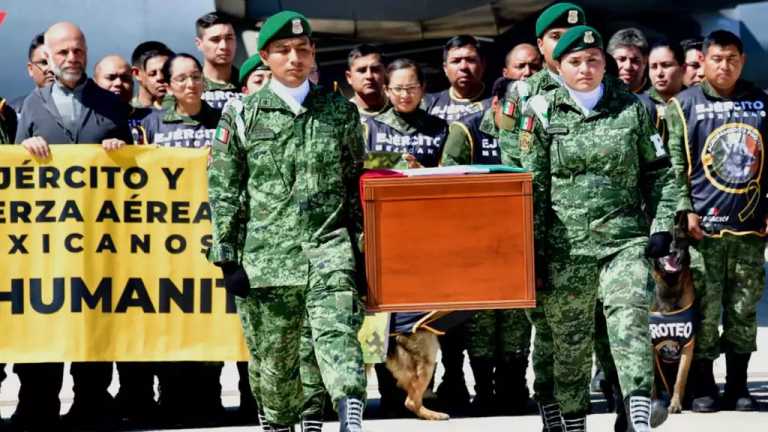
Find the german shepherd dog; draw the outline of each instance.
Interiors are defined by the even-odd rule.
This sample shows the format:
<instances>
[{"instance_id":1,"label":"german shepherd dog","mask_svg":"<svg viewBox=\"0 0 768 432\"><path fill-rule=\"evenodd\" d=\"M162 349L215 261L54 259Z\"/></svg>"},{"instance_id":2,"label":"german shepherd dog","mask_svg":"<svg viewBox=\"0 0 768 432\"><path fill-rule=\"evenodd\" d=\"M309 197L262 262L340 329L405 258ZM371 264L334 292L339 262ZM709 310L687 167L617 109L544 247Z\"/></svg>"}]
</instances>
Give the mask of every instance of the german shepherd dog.
<instances>
[{"instance_id":1,"label":"german shepherd dog","mask_svg":"<svg viewBox=\"0 0 768 432\"><path fill-rule=\"evenodd\" d=\"M676 229L670 255L653 261L652 275L656 282L655 299L651 315L651 331L654 341L663 339L662 336L681 337L687 342L683 344L667 340L654 345L655 381L653 399L657 401L660 397L660 390L665 390L670 397L668 413L681 413L690 368L692 363L695 338L693 334L693 325L681 324L667 324L667 328L653 327L666 324L654 324L654 316L662 320L669 319L673 320L694 315L692 310L695 297L693 281L690 268L690 256L683 229ZM677 359L677 365L670 363L670 358Z\"/></svg>"},{"instance_id":2,"label":"german shepherd dog","mask_svg":"<svg viewBox=\"0 0 768 432\"><path fill-rule=\"evenodd\" d=\"M407 393L405 407L421 419L430 420L449 420L449 414L428 409L423 404L423 398L435 371L439 346L438 335L463 322L471 317L472 312L462 311L432 311L434 312L392 313L393 332L390 341L390 348L387 355L386 362L387 369L392 373L398 386Z\"/></svg>"}]
</instances>

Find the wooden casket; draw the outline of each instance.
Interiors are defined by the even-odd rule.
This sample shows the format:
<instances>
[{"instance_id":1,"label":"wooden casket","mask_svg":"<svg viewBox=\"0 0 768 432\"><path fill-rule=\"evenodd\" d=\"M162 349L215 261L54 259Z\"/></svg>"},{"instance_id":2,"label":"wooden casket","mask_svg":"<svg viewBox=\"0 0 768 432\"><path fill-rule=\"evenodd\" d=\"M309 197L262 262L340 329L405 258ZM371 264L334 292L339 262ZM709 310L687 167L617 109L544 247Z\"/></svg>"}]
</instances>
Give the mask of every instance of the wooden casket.
<instances>
[{"instance_id":1,"label":"wooden casket","mask_svg":"<svg viewBox=\"0 0 768 432\"><path fill-rule=\"evenodd\" d=\"M532 176L528 173L508 174L437 175L431 176L364 178L361 186L365 210L365 250L368 285L367 307L369 311L479 310L488 309L530 308L535 306L535 286L533 241Z\"/></svg>"}]
</instances>

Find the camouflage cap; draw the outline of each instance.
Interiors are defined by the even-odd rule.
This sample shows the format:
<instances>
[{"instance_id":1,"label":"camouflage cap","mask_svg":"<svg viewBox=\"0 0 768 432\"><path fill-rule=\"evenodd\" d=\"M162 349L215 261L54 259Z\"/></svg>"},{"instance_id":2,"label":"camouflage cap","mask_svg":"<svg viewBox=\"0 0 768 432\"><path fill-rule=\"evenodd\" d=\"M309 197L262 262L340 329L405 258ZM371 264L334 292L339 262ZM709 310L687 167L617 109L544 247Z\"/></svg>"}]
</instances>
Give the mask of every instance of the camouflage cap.
<instances>
[{"instance_id":1,"label":"camouflage cap","mask_svg":"<svg viewBox=\"0 0 768 432\"><path fill-rule=\"evenodd\" d=\"M259 34L258 43L258 50L261 51L272 41L282 39L301 36L306 36L311 37L312 31L307 18L303 15L295 11L285 10L269 17L262 26Z\"/></svg>"},{"instance_id":2,"label":"camouflage cap","mask_svg":"<svg viewBox=\"0 0 768 432\"><path fill-rule=\"evenodd\" d=\"M579 6L572 3L557 3L546 9L537 19L535 28L537 37L541 38L549 29L559 27L572 27L578 25L582 25L586 23L586 17L583 9Z\"/></svg>"},{"instance_id":3,"label":"camouflage cap","mask_svg":"<svg viewBox=\"0 0 768 432\"><path fill-rule=\"evenodd\" d=\"M253 71L260 70L269 70L268 66L264 64L259 54L255 54L246 60L241 66L239 70L239 82L244 84L248 77Z\"/></svg>"},{"instance_id":4,"label":"camouflage cap","mask_svg":"<svg viewBox=\"0 0 768 432\"><path fill-rule=\"evenodd\" d=\"M592 27L583 25L571 28L563 35L553 51L553 59L558 60L564 55L570 52L593 48L598 48L603 49L603 42L601 34Z\"/></svg>"}]
</instances>

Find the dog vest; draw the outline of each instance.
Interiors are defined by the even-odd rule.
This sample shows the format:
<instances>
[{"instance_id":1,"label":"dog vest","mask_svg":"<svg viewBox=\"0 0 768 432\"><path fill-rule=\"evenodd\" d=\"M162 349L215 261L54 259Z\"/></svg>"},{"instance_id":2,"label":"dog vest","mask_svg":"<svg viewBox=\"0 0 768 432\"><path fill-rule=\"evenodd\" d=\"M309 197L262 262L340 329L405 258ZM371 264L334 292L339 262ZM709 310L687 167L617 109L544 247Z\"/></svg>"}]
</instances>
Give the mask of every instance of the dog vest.
<instances>
[{"instance_id":1,"label":"dog vest","mask_svg":"<svg viewBox=\"0 0 768 432\"><path fill-rule=\"evenodd\" d=\"M691 306L677 311L665 313L659 312L651 312L649 321L651 337L655 352L659 359L665 363L674 363L679 362L683 348L690 344L695 334L695 313Z\"/></svg>"},{"instance_id":2,"label":"dog vest","mask_svg":"<svg viewBox=\"0 0 768 432\"><path fill-rule=\"evenodd\" d=\"M681 92L673 101L669 108L677 111L684 120L685 147L688 163L688 173L693 207L701 217L701 228L712 235L725 231L740 233L761 232L765 222L766 206L764 196L766 192L764 135L767 127L768 96L761 90L745 82L738 82L733 99L727 100L714 96L710 86L706 82Z\"/></svg>"}]
</instances>

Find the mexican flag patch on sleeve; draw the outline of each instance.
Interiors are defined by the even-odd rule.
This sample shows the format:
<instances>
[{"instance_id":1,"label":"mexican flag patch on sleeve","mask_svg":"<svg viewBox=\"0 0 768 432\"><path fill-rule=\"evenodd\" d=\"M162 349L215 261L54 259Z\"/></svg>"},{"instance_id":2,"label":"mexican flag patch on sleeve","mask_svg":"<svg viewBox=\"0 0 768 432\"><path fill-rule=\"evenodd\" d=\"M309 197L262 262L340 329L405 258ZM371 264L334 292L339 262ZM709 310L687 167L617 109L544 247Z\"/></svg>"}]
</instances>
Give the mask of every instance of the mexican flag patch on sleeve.
<instances>
[{"instance_id":1,"label":"mexican flag patch on sleeve","mask_svg":"<svg viewBox=\"0 0 768 432\"><path fill-rule=\"evenodd\" d=\"M225 145L227 145L229 140L230 134L228 129L220 127L216 129L215 138L216 140Z\"/></svg>"}]
</instances>

